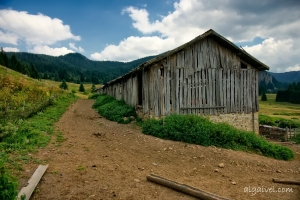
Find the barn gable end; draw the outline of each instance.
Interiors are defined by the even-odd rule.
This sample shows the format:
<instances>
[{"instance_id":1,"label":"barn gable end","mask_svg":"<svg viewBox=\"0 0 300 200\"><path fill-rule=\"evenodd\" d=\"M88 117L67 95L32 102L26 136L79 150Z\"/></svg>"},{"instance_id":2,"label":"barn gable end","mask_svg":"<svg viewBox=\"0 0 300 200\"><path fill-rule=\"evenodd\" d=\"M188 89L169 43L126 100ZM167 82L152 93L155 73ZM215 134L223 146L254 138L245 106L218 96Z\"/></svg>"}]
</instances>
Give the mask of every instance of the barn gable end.
<instances>
[{"instance_id":1,"label":"barn gable end","mask_svg":"<svg viewBox=\"0 0 300 200\"><path fill-rule=\"evenodd\" d=\"M191 114L208 116L213 122L226 122L238 128L251 131L258 132L258 113L259 109L258 94L258 71L269 69L268 67L212 30L209 31L197 37L193 40L175 49L142 64L128 73L104 85L100 92L113 96L118 99L123 99L130 105L134 106L139 109L143 116L154 117L161 117L169 115L173 113L182 114Z\"/></svg>"}]
</instances>

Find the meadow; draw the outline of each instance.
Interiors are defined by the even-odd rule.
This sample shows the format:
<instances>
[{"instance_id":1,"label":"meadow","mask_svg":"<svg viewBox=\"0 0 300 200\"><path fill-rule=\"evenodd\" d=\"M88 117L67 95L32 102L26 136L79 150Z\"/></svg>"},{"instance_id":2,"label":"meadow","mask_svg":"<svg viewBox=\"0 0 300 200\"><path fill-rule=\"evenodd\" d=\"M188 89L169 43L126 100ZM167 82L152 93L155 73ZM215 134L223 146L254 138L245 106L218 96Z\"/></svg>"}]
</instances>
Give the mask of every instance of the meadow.
<instances>
[{"instance_id":1,"label":"meadow","mask_svg":"<svg viewBox=\"0 0 300 200\"><path fill-rule=\"evenodd\" d=\"M77 96L83 99L87 99L88 97L91 93L92 84L91 83L83 84L85 89L85 92L78 92L80 84L73 83L67 82L68 88L68 90L66 91L73 92ZM50 86L59 87L62 82L58 82L50 80L43 79L40 81ZM100 84L96 85L95 84L96 88L98 88L102 85Z\"/></svg>"},{"instance_id":2,"label":"meadow","mask_svg":"<svg viewBox=\"0 0 300 200\"><path fill-rule=\"evenodd\" d=\"M300 104L294 104L287 102L275 102L276 94L266 94L267 96L267 101L261 101L261 99L259 103L260 107L259 113L265 115L267 115L271 117L276 117L293 120L298 121L300 124Z\"/></svg>"}]
</instances>

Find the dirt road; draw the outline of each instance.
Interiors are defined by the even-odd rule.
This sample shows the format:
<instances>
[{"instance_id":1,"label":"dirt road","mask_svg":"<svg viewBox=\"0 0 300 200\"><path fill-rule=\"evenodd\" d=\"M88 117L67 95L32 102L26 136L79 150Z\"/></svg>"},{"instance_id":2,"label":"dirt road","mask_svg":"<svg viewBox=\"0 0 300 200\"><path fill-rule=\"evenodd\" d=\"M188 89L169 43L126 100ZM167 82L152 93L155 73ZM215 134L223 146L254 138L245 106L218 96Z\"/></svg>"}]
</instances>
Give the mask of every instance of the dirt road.
<instances>
[{"instance_id":1,"label":"dirt road","mask_svg":"<svg viewBox=\"0 0 300 200\"><path fill-rule=\"evenodd\" d=\"M56 125L56 130L62 132L65 141L59 143L54 136L51 143L44 149L40 149L36 156L50 165L31 199L55 200L62 199L134 199L138 200L147 199L196 199L186 195L147 181L146 176L152 173L225 197L235 199L299 199L300 195L299 186L273 183L271 178L281 178L300 179L300 150L299 145L288 145L297 153L294 161L281 161L253 154L211 147L206 147L178 142L164 140L142 134L140 127L134 124L123 125L112 122L100 117L92 108L93 100L79 100L65 113ZM276 190L280 188L291 188L294 192L262 192L254 193L244 192L246 187L252 191L272 187ZM24 165L23 180L28 180L38 165ZM220 162L224 164L223 168L219 167Z\"/></svg>"}]
</instances>

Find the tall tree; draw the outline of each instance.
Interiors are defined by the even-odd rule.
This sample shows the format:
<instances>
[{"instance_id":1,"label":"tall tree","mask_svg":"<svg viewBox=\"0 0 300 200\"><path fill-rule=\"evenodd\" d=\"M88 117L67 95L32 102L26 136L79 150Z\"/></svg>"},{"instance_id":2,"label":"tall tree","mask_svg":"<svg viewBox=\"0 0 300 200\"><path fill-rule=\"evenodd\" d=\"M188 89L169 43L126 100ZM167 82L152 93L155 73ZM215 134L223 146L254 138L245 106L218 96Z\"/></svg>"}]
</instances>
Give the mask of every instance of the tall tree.
<instances>
[{"instance_id":1,"label":"tall tree","mask_svg":"<svg viewBox=\"0 0 300 200\"><path fill-rule=\"evenodd\" d=\"M85 92L85 89L83 84L81 82L79 89L80 92Z\"/></svg>"},{"instance_id":2,"label":"tall tree","mask_svg":"<svg viewBox=\"0 0 300 200\"><path fill-rule=\"evenodd\" d=\"M63 81L59 87L65 90L68 90L68 86L65 80L63 80Z\"/></svg>"}]
</instances>

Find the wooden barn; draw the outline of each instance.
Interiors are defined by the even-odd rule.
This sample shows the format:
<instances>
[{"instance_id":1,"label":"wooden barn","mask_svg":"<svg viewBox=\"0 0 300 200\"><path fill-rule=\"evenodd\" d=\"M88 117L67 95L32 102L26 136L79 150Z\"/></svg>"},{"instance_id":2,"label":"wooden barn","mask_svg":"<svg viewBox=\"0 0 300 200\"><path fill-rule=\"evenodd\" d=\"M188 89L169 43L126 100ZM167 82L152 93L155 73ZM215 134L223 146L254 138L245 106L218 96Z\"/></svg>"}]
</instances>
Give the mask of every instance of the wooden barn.
<instances>
[{"instance_id":1,"label":"wooden barn","mask_svg":"<svg viewBox=\"0 0 300 200\"><path fill-rule=\"evenodd\" d=\"M123 99L130 105L135 106L141 115L151 117L161 117L169 115L173 113L203 115L208 117L215 122L226 122L240 129L258 132L258 113L259 109L258 90L258 71L263 70L267 70L270 68L213 30L209 30L191 41L163 54L156 57L140 65L128 73L109 82L102 87L98 92L107 94L119 99Z\"/></svg>"}]
</instances>

